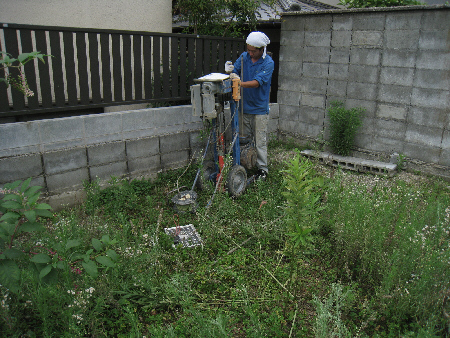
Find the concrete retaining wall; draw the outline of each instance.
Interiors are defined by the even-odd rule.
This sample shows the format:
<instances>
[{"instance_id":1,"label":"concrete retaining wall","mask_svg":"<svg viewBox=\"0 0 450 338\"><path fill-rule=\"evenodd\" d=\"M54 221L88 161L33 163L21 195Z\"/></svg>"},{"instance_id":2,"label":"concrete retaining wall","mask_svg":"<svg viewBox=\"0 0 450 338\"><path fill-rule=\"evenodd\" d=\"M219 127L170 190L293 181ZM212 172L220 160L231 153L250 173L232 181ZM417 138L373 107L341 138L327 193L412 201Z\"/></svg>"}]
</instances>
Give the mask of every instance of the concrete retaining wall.
<instances>
[{"instance_id":1,"label":"concrete retaining wall","mask_svg":"<svg viewBox=\"0 0 450 338\"><path fill-rule=\"evenodd\" d=\"M124 178L153 178L159 171L177 168L187 165L192 157L200 157L205 143L200 139L200 132L204 127L201 119L192 115L191 105L172 107L144 109L110 113L5 124L0 124L0 187L7 183L32 177L32 185L42 186L44 195L52 207L58 209L63 206L71 206L80 202L84 197L83 183L98 179L102 182L109 181L111 177ZM270 133L276 132L278 128L277 120L278 112L277 105L271 105L271 116Z\"/></svg>"},{"instance_id":2,"label":"concrete retaining wall","mask_svg":"<svg viewBox=\"0 0 450 338\"><path fill-rule=\"evenodd\" d=\"M365 107L366 111L363 126L357 136L355 156L360 156L384 158L395 152L403 154L411 166L450 178L450 6L436 6L432 7L413 7L354 10L341 10L311 13L283 13L282 23L278 99L280 114L280 131L288 136L304 140L317 140L323 137L328 138L326 109L333 100L343 101L347 107Z\"/></svg>"}]
</instances>

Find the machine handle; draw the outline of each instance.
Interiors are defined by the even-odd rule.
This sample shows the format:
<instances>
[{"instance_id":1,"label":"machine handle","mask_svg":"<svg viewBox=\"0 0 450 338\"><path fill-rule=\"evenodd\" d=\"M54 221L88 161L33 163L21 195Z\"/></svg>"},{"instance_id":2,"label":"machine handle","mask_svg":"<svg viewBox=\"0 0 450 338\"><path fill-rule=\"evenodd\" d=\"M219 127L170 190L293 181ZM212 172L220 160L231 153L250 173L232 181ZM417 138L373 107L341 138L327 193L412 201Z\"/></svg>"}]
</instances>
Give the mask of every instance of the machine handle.
<instances>
[{"instance_id":1,"label":"machine handle","mask_svg":"<svg viewBox=\"0 0 450 338\"><path fill-rule=\"evenodd\" d=\"M240 79L232 79L232 94L233 100L238 101L241 99L240 90Z\"/></svg>"}]
</instances>

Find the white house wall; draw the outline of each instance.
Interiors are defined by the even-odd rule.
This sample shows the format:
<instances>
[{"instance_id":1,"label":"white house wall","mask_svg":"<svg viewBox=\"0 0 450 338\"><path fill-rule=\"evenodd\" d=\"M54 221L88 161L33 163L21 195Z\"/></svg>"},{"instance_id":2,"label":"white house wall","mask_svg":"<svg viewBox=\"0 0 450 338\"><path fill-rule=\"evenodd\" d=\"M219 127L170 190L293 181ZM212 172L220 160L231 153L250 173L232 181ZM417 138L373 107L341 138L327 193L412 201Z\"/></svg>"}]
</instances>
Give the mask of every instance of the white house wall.
<instances>
[{"instance_id":1,"label":"white house wall","mask_svg":"<svg viewBox=\"0 0 450 338\"><path fill-rule=\"evenodd\" d=\"M129 30L169 33L172 31L172 2L168 0L135 0L131 1L115 0L32 0L0 0L0 22L8 23L72 27Z\"/></svg>"}]
</instances>

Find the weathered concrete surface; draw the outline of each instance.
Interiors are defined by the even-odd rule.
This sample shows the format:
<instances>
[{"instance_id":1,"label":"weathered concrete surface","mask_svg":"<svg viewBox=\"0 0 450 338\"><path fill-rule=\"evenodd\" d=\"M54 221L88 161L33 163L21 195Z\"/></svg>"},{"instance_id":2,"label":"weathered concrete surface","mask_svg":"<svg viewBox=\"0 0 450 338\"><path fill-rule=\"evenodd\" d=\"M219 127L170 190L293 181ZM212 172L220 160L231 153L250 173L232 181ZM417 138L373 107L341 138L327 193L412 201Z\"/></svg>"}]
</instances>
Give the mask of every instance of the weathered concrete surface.
<instances>
[{"instance_id":1,"label":"weathered concrete surface","mask_svg":"<svg viewBox=\"0 0 450 338\"><path fill-rule=\"evenodd\" d=\"M328 138L328 119L326 111L332 101L343 101L347 107L366 107L363 125L356 138L355 156L376 159L389 157L393 152L403 154L411 168L450 178L450 19L450 5L324 11L311 13L284 13L282 19L278 101L280 132L287 137L292 137L304 142L310 142Z\"/></svg>"}]
</instances>

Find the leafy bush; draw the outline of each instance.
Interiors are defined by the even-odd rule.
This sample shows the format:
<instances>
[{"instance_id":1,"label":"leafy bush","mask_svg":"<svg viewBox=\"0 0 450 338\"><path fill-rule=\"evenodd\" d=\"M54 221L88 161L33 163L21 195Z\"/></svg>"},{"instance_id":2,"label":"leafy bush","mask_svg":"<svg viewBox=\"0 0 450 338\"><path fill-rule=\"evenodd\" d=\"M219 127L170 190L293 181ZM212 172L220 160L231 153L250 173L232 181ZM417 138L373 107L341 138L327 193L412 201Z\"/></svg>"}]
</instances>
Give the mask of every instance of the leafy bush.
<instances>
[{"instance_id":1,"label":"leafy bush","mask_svg":"<svg viewBox=\"0 0 450 338\"><path fill-rule=\"evenodd\" d=\"M330 137L329 144L334 152L339 155L348 156L354 144L354 140L356 133L362 122L362 115L365 109L363 108L358 108L346 109L343 103L338 101L333 101L327 112L329 117L330 123L329 121Z\"/></svg>"}]
</instances>

